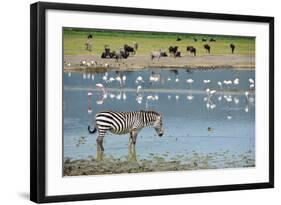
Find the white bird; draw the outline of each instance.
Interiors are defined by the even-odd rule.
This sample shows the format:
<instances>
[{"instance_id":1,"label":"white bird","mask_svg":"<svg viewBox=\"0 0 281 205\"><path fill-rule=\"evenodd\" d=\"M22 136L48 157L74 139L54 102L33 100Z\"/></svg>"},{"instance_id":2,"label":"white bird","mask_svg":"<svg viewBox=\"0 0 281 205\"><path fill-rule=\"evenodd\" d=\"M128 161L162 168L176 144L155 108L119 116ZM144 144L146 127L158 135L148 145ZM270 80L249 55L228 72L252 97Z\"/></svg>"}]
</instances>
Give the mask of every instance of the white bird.
<instances>
[{"instance_id":1,"label":"white bird","mask_svg":"<svg viewBox=\"0 0 281 205\"><path fill-rule=\"evenodd\" d=\"M119 100L121 99L121 94L120 92L117 96L116 94L116 99Z\"/></svg>"},{"instance_id":2,"label":"white bird","mask_svg":"<svg viewBox=\"0 0 281 205\"><path fill-rule=\"evenodd\" d=\"M232 81L230 80L226 81L228 80L224 80L223 83L227 85L231 85L232 83Z\"/></svg>"},{"instance_id":3,"label":"white bird","mask_svg":"<svg viewBox=\"0 0 281 205\"><path fill-rule=\"evenodd\" d=\"M93 73L91 76L92 80L96 79L95 78L95 75Z\"/></svg>"},{"instance_id":4,"label":"white bird","mask_svg":"<svg viewBox=\"0 0 281 205\"><path fill-rule=\"evenodd\" d=\"M211 104L210 107L212 109L216 108L216 105L215 104Z\"/></svg>"},{"instance_id":5,"label":"white bird","mask_svg":"<svg viewBox=\"0 0 281 205\"><path fill-rule=\"evenodd\" d=\"M177 94L175 97L176 100L179 100L179 96Z\"/></svg>"},{"instance_id":6,"label":"white bird","mask_svg":"<svg viewBox=\"0 0 281 205\"><path fill-rule=\"evenodd\" d=\"M109 68L109 63L105 63L104 66L105 67Z\"/></svg>"},{"instance_id":7,"label":"white bird","mask_svg":"<svg viewBox=\"0 0 281 205\"><path fill-rule=\"evenodd\" d=\"M191 84L195 81L194 80L190 78L186 80L187 83Z\"/></svg>"},{"instance_id":8,"label":"white bird","mask_svg":"<svg viewBox=\"0 0 281 205\"><path fill-rule=\"evenodd\" d=\"M167 81L171 81L171 78L169 77L168 76Z\"/></svg>"},{"instance_id":9,"label":"white bird","mask_svg":"<svg viewBox=\"0 0 281 205\"><path fill-rule=\"evenodd\" d=\"M232 117L233 116L229 115L228 114L227 119L231 120L229 119L232 119Z\"/></svg>"},{"instance_id":10,"label":"white bird","mask_svg":"<svg viewBox=\"0 0 281 205\"><path fill-rule=\"evenodd\" d=\"M170 100L171 99L171 95L168 95L168 99Z\"/></svg>"},{"instance_id":11,"label":"white bird","mask_svg":"<svg viewBox=\"0 0 281 205\"><path fill-rule=\"evenodd\" d=\"M239 103L239 98L238 97L234 97L234 103L237 104Z\"/></svg>"},{"instance_id":12,"label":"white bird","mask_svg":"<svg viewBox=\"0 0 281 205\"><path fill-rule=\"evenodd\" d=\"M149 95L148 97L147 95L146 102L146 108L148 108L148 103L150 100L155 101L153 100L158 100L158 96L157 95L153 96L154 95Z\"/></svg>"},{"instance_id":13,"label":"white bird","mask_svg":"<svg viewBox=\"0 0 281 205\"><path fill-rule=\"evenodd\" d=\"M143 80L142 76L139 76L135 79L138 81L143 81Z\"/></svg>"},{"instance_id":14,"label":"white bird","mask_svg":"<svg viewBox=\"0 0 281 205\"><path fill-rule=\"evenodd\" d=\"M115 81L115 78L111 77L110 77L108 81L111 82Z\"/></svg>"},{"instance_id":15,"label":"white bird","mask_svg":"<svg viewBox=\"0 0 281 205\"><path fill-rule=\"evenodd\" d=\"M219 87L220 90L222 90L222 83L223 82L219 81L217 83Z\"/></svg>"},{"instance_id":16,"label":"white bird","mask_svg":"<svg viewBox=\"0 0 281 205\"><path fill-rule=\"evenodd\" d=\"M102 78L104 81L107 81L108 77L108 73L106 71L104 75Z\"/></svg>"},{"instance_id":17,"label":"white bird","mask_svg":"<svg viewBox=\"0 0 281 205\"><path fill-rule=\"evenodd\" d=\"M193 101L194 96L190 95L188 95L187 98L187 100L191 101L192 99Z\"/></svg>"},{"instance_id":18,"label":"white bird","mask_svg":"<svg viewBox=\"0 0 281 205\"><path fill-rule=\"evenodd\" d=\"M143 97L140 95L139 94L136 98L136 99L138 103L139 104L143 103L142 102Z\"/></svg>"},{"instance_id":19,"label":"white bird","mask_svg":"<svg viewBox=\"0 0 281 205\"><path fill-rule=\"evenodd\" d=\"M207 84L211 82L210 80L203 80L204 83Z\"/></svg>"},{"instance_id":20,"label":"white bird","mask_svg":"<svg viewBox=\"0 0 281 205\"><path fill-rule=\"evenodd\" d=\"M138 85L137 88L137 93L138 95L140 91L142 87L142 86Z\"/></svg>"},{"instance_id":21,"label":"white bird","mask_svg":"<svg viewBox=\"0 0 281 205\"><path fill-rule=\"evenodd\" d=\"M232 102L232 96L230 95L224 95L225 100L228 102Z\"/></svg>"},{"instance_id":22,"label":"white bird","mask_svg":"<svg viewBox=\"0 0 281 205\"><path fill-rule=\"evenodd\" d=\"M103 84L99 83L95 85L97 86L95 87L102 89L104 88Z\"/></svg>"},{"instance_id":23,"label":"white bird","mask_svg":"<svg viewBox=\"0 0 281 205\"><path fill-rule=\"evenodd\" d=\"M250 84L249 88L252 89L254 89L255 85L254 84Z\"/></svg>"},{"instance_id":24,"label":"white bird","mask_svg":"<svg viewBox=\"0 0 281 205\"><path fill-rule=\"evenodd\" d=\"M70 67L71 65L71 63L67 63L67 66Z\"/></svg>"},{"instance_id":25,"label":"white bird","mask_svg":"<svg viewBox=\"0 0 281 205\"><path fill-rule=\"evenodd\" d=\"M88 96L92 96L92 92L88 92Z\"/></svg>"},{"instance_id":26,"label":"white bird","mask_svg":"<svg viewBox=\"0 0 281 205\"><path fill-rule=\"evenodd\" d=\"M96 65L97 63L97 62L92 60L90 63L92 64L90 65Z\"/></svg>"},{"instance_id":27,"label":"white bird","mask_svg":"<svg viewBox=\"0 0 281 205\"><path fill-rule=\"evenodd\" d=\"M144 81L142 77L143 76L138 76L135 81L136 84L143 83L144 83Z\"/></svg>"},{"instance_id":28,"label":"white bird","mask_svg":"<svg viewBox=\"0 0 281 205\"><path fill-rule=\"evenodd\" d=\"M179 80L179 78L177 76L175 79L175 82L178 82Z\"/></svg>"},{"instance_id":29,"label":"white bird","mask_svg":"<svg viewBox=\"0 0 281 205\"><path fill-rule=\"evenodd\" d=\"M81 60L80 62L80 66L82 66L86 65L86 61L85 60Z\"/></svg>"},{"instance_id":30,"label":"white bird","mask_svg":"<svg viewBox=\"0 0 281 205\"><path fill-rule=\"evenodd\" d=\"M244 110L245 112L249 112L249 106L247 104Z\"/></svg>"},{"instance_id":31,"label":"white bird","mask_svg":"<svg viewBox=\"0 0 281 205\"><path fill-rule=\"evenodd\" d=\"M115 98L115 94L111 93L110 92L109 96L111 99Z\"/></svg>"},{"instance_id":32,"label":"white bird","mask_svg":"<svg viewBox=\"0 0 281 205\"><path fill-rule=\"evenodd\" d=\"M123 100L126 100L127 98L126 93L123 93Z\"/></svg>"},{"instance_id":33,"label":"white bird","mask_svg":"<svg viewBox=\"0 0 281 205\"><path fill-rule=\"evenodd\" d=\"M102 98L101 100L97 100L96 103L96 104L101 105L105 102L104 101Z\"/></svg>"},{"instance_id":34,"label":"white bird","mask_svg":"<svg viewBox=\"0 0 281 205\"><path fill-rule=\"evenodd\" d=\"M147 100L155 100L154 96L150 95L148 97L147 95Z\"/></svg>"},{"instance_id":35,"label":"white bird","mask_svg":"<svg viewBox=\"0 0 281 205\"><path fill-rule=\"evenodd\" d=\"M239 79L237 78L232 82L236 85L240 84L239 83Z\"/></svg>"},{"instance_id":36,"label":"white bird","mask_svg":"<svg viewBox=\"0 0 281 205\"><path fill-rule=\"evenodd\" d=\"M210 93L212 95L216 93L216 90L211 90Z\"/></svg>"},{"instance_id":37,"label":"white bird","mask_svg":"<svg viewBox=\"0 0 281 205\"><path fill-rule=\"evenodd\" d=\"M150 82L158 82L160 78L160 76L150 76L149 79Z\"/></svg>"},{"instance_id":38,"label":"white bird","mask_svg":"<svg viewBox=\"0 0 281 205\"><path fill-rule=\"evenodd\" d=\"M152 72L149 78L149 81L152 82L158 82L160 79L160 74L156 74L153 72Z\"/></svg>"},{"instance_id":39,"label":"white bird","mask_svg":"<svg viewBox=\"0 0 281 205\"><path fill-rule=\"evenodd\" d=\"M115 79L116 81L121 82L121 77L119 76L118 75Z\"/></svg>"},{"instance_id":40,"label":"white bird","mask_svg":"<svg viewBox=\"0 0 281 205\"><path fill-rule=\"evenodd\" d=\"M251 78L248 79L251 84L254 84L254 80Z\"/></svg>"},{"instance_id":41,"label":"white bird","mask_svg":"<svg viewBox=\"0 0 281 205\"><path fill-rule=\"evenodd\" d=\"M103 85L103 84L98 83L97 85L96 83L96 87L102 91L104 96L106 95L106 91Z\"/></svg>"}]
</instances>

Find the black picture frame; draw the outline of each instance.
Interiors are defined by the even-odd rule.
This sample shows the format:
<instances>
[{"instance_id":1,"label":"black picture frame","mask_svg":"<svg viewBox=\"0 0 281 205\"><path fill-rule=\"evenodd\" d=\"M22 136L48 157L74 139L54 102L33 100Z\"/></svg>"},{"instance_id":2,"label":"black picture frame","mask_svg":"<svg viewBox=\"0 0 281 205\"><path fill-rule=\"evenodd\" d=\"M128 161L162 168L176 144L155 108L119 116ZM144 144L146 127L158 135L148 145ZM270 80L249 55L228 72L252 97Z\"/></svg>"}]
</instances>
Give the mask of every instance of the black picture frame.
<instances>
[{"instance_id":1,"label":"black picture frame","mask_svg":"<svg viewBox=\"0 0 281 205\"><path fill-rule=\"evenodd\" d=\"M270 188L274 188L274 18L261 16L237 15L210 13L164 10L137 8L116 7L78 4L52 3L41 2L30 5L30 86L30 177L30 199L35 202L39 203L84 200L91 200L115 198L135 197L161 195L180 194L206 192L240 190L251 189ZM50 196L46 196L45 188L46 182L45 180L46 172L45 160L46 156L46 135L45 137L46 129L45 125L46 109L46 95L45 91L46 85L45 50L46 26L46 11L50 9L56 10L75 11L129 14L159 16L201 19L207 19L237 21L258 22L267 23L269 26L269 115L269 181L261 183L237 184L233 184L216 186L209 186L185 188L176 188L152 190L125 191L119 192L95 193L68 195Z\"/></svg>"}]
</instances>

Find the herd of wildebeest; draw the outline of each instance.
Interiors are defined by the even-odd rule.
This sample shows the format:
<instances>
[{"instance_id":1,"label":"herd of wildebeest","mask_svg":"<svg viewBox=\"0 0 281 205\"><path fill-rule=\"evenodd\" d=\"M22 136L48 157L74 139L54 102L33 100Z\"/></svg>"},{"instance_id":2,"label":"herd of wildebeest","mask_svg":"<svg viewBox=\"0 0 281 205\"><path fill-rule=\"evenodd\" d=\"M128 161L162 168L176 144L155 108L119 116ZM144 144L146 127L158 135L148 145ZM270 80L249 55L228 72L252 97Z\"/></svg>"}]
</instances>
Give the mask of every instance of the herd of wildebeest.
<instances>
[{"instance_id":1,"label":"herd of wildebeest","mask_svg":"<svg viewBox=\"0 0 281 205\"><path fill-rule=\"evenodd\" d=\"M139 46L138 43L134 42L133 45L124 44L124 46L122 47L117 51L111 49L109 45L105 45L104 50L101 55L101 58L112 59L116 59L117 62L121 59L126 59L130 56L134 56L135 55L137 51ZM158 59L158 60L162 57L168 57L168 55L176 57L174 58L180 57L183 55L182 54L178 46L170 46L168 49L168 53L163 49L162 48L158 51L152 51L150 55L152 62L154 59ZM210 44L207 43L208 41L211 42L216 42L216 38L207 38L205 37L200 40L203 42L207 42L202 46L205 50L207 54L211 54L211 48ZM197 48L193 46L187 46L185 50L191 54L189 55L196 56L196 54ZM228 46L230 46L231 53L234 54L235 49L235 45L232 43ZM88 46L90 45L89 41L87 41L86 46L86 50L90 50L89 47L93 45ZM176 41L180 41L183 40L179 37L177 37ZM193 38L193 41L196 42L199 40L197 38ZM91 34L90 36L89 34L88 39L88 40L92 38Z\"/></svg>"}]
</instances>

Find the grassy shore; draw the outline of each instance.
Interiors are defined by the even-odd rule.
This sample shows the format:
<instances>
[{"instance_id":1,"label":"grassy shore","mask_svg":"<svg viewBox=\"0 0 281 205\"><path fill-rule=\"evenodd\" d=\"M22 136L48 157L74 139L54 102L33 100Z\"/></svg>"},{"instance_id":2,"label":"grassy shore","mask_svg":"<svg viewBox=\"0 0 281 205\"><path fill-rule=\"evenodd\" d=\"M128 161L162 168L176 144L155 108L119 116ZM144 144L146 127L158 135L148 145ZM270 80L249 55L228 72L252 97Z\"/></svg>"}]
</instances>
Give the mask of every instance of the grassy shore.
<instances>
[{"instance_id":1,"label":"grassy shore","mask_svg":"<svg viewBox=\"0 0 281 205\"><path fill-rule=\"evenodd\" d=\"M132 45L134 41L140 45L136 55L149 55L153 51L157 51L161 48L167 51L169 46L179 46L179 50L184 53L187 53L186 48L188 46L194 46L197 50L197 55L206 55L203 45L207 43L211 46L211 53L214 55L223 55L230 54L231 51L229 46L232 42L236 47L235 54L242 55L254 55L255 51L255 38L251 37L223 36L218 36L195 34L184 34L162 33L140 32L120 32L114 31L92 30L80 30L64 29L64 55L75 55L92 54L101 55L104 49L105 44L109 45L113 50L117 50L125 44ZM92 52L85 50L85 43L89 34L93 34L93 48ZM202 42L202 38L215 38L217 42ZM182 41L176 41L177 37L181 37ZM192 39L198 38L197 43Z\"/></svg>"},{"instance_id":2,"label":"grassy shore","mask_svg":"<svg viewBox=\"0 0 281 205\"><path fill-rule=\"evenodd\" d=\"M105 69L114 70L140 70L144 68L189 68L187 69L209 68L213 69L218 68L243 69L255 69L255 37L250 37L228 36L193 34L180 34L168 33L115 31L101 30L92 30L70 29L68 28L64 30L64 49L65 71L94 72ZM138 49L135 55L117 62L115 59L102 59L101 55L104 50L105 45L109 45L112 51L118 51L125 44L133 46L134 41L138 43ZM178 46L182 57L178 58L171 56L152 61L150 55L152 51L158 51L162 49L168 53L169 46ZM93 37L93 46L91 51L85 50L85 44L90 33ZM185 50L187 46L192 46L196 48L197 52L197 56L193 56ZM82 59L89 63L93 60L98 63L94 66L79 66ZM211 47L211 54L206 54L203 44L209 44ZM235 53L231 55L230 43L236 44ZM204 37L208 40L205 42L201 41ZM210 42L211 38L215 39L215 42ZM178 36L181 40L177 41ZM197 39L196 43L193 38Z\"/></svg>"}]
</instances>

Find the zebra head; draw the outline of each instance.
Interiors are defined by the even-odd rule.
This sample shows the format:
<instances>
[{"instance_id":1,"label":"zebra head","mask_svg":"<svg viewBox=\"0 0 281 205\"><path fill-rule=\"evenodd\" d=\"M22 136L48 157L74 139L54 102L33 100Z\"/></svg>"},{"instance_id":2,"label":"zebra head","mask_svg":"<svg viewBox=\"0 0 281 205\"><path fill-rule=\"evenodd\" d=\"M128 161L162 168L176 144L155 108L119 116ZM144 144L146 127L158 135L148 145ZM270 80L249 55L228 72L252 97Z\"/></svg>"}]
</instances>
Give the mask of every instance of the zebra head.
<instances>
[{"instance_id":1,"label":"zebra head","mask_svg":"<svg viewBox=\"0 0 281 205\"><path fill-rule=\"evenodd\" d=\"M156 119L153 125L154 128L159 137L162 137L164 133L164 131L162 125L162 114L158 114L160 115L157 115Z\"/></svg>"}]
</instances>

